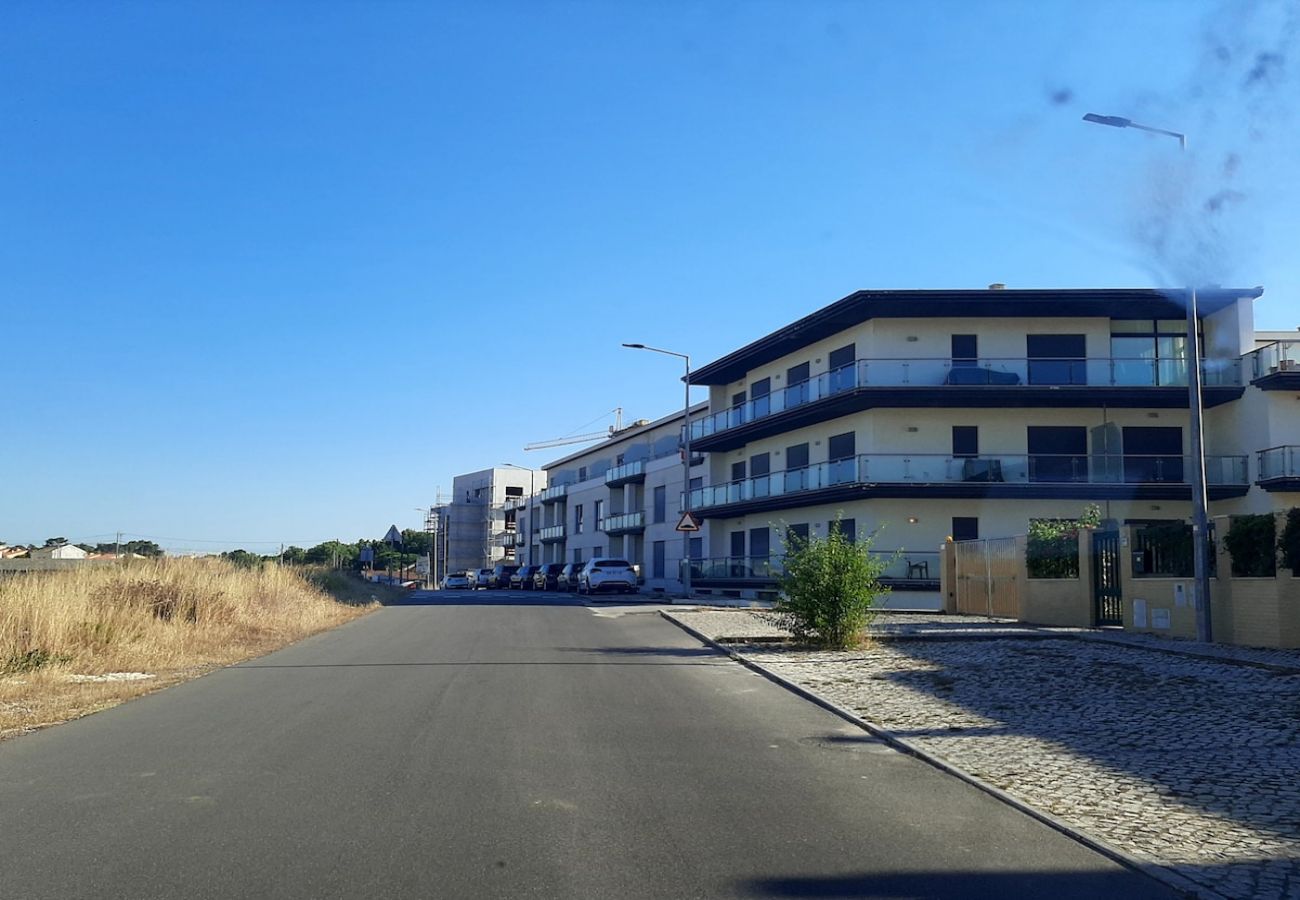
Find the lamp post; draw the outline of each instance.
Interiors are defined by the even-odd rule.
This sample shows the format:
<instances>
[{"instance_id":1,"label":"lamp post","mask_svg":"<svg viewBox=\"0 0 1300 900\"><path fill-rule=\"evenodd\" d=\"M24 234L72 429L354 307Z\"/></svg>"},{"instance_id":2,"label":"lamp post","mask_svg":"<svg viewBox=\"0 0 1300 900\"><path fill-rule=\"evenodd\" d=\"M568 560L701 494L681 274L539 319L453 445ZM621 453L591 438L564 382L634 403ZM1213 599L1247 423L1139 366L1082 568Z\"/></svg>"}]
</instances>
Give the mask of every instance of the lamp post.
<instances>
[{"instance_id":1,"label":"lamp post","mask_svg":"<svg viewBox=\"0 0 1300 900\"><path fill-rule=\"evenodd\" d=\"M509 467L528 471L530 475L529 494L529 498L526 507L528 518L529 530L526 535L527 565L532 565L531 555L532 509L534 489L534 484L535 470L508 462L504 462L500 464L505 467Z\"/></svg>"},{"instance_id":2,"label":"lamp post","mask_svg":"<svg viewBox=\"0 0 1300 900\"><path fill-rule=\"evenodd\" d=\"M1187 289L1187 352L1190 358L1188 381L1190 431L1194 581L1193 595L1197 611L1197 639L1206 642L1212 640L1212 625L1208 557L1208 513L1202 414L1201 356L1197 315L1197 289L1193 286ZM1131 128L1178 138L1181 152L1186 150L1186 134L1137 123L1127 118L1089 113L1083 116L1083 121L1119 128Z\"/></svg>"},{"instance_id":3,"label":"lamp post","mask_svg":"<svg viewBox=\"0 0 1300 900\"><path fill-rule=\"evenodd\" d=\"M685 364L685 390L683 438L683 519L691 513L690 481L690 421L689 417L690 401L690 359L689 355L636 343L623 343L622 347L650 351L681 358ZM682 581L684 599L689 599L692 595L690 541L692 532L683 530Z\"/></svg>"}]
</instances>

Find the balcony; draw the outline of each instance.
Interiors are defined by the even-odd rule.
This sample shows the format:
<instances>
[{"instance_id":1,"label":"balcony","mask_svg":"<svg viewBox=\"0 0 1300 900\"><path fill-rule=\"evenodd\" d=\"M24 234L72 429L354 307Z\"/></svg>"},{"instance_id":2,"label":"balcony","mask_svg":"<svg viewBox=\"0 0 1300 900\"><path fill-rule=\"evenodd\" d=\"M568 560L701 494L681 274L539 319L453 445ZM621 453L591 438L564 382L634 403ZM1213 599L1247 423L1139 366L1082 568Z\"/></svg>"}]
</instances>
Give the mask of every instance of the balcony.
<instances>
[{"instance_id":1,"label":"balcony","mask_svg":"<svg viewBox=\"0 0 1300 900\"><path fill-rule=\"evenodd\" d=\"M567 496L567 489L569 485L565 484L558 484L546 488L537 495L540 502L543 504L555 503Z\"/></svg>"},{"instance_id":2,"label":"balcony","mask_svg":"<svg viewBox=\"0 0 1300 900\"><path fill-rule=\"evenodd\" d=\"M507 513L514 511L522 510L526 508L529 499L525 497L516 497L512 496L505 499L503 506L503 511Z\"/></svg>"},{"instance_id":3,"label":"balcony","mask_svg":"<svg viewBox=\"0 0 1300 900\"><path fill-rule=\"evenodd\" d=\"M1280 491L1285 492L1300 491L1300 446L1292 445L1284 445L1261 451L1258 455L1259 476L1257 483L1266 491Z\"/></svg>"},{"instance_id":4,"label":"balcony","mask_svg":"<svg viewBox=\"0 0 1300 900\"><path fill-rule=\"evenodd\" d=\"M632 512L608 516L602 520L604 533L611 536L632 533L644 532L645 526L645 511Z\"/></svg>"},{"instance_id":5,"label":"balcony","mask_svg":"<svg viewBox=\"0 0 1300 900\"><path fill-rule=\"evenodd\" d=\"M737 588L749 587L770 588L775 587L783 572L784 555L753 557L717 557L692 560L692 584L701 587ZM940 555L938 551L921 551L899 550L895 556L894 551L882 551L875 555L888 560L880 580L895 591L938 591L940 582Z\"/></svg>"},{"instance_id":6,"label":"balcony","mask_svg":"<svg viewBox=\"0 0 1300 900\"><path fill-rule=\"evenodd\" d=\"M605 478L606 487L616 487L630 483L640 483L645 481L646 460L638 460L621 464L606 471Z\"/></svg>"},{"instance_id":7,"label":"balcony","mask_svg":"<svg viewBox=\"0 0 1300 900\"><path fill-rule=\"evenodd\" d=\"M520 533L516 531L507 531L496 534L496 541L497 545L508 549L526 546L526 542L524 536Z\"/></svg>"},{"instance_id":8,"label":"balcony","mask_svg":"<svg viewBox=\"0 0 1300 900\"><path fill-rule=\"evenodd\" d=\"M566 526L562 525L555 525L542 528L537 532L540 542L546 544L563 542L566 538Z\"/></svg>"},{"instance_id":9,"label":"balcony","mask_svg":"<svg viewBox=\"0 0 1300 900\"><path fill-rule=\"evenodd\" d=\"M1300 390L1300 341L1278 341L1263 347L1247 355L1252 384L1264 390Z\"/></svg>"},{"instance_id":10,"label":"balcony","mask_svg":"<svg viewBox=\"0 0 1300 900\"><path fill-rule=\"evenodd\" d=\"M1075 499L1190 499L1192 489L1184 474L1191 472L1191 457L1176 455L984 455L974 458L932 454L872 454L749 478L691 491L691 509L708 518L799 507L818 503L884 497ZM1243 496L1249 490L1246 456L1212 456L1205 458L1209 499Z\"/></svg>"},{"instance_id":11,"label":"balcony","mask_svg":"<svg viewBox=\"0 0 1300 900\"><path fill-rule=\"evenodd\" d=\"M692 448L704 451L735 449L753 440L867 409L961 406L982 408L1025 407L1080 408L1084 407L1183 408L1187 406L1187 364L1185 360L1121 358L1064 359L990 358L955 364L949 358L861 360L691 422ZM1212 407L1242 396L1242 359L1202 360L1204 406Z\"/></svg>"}]
</instances>

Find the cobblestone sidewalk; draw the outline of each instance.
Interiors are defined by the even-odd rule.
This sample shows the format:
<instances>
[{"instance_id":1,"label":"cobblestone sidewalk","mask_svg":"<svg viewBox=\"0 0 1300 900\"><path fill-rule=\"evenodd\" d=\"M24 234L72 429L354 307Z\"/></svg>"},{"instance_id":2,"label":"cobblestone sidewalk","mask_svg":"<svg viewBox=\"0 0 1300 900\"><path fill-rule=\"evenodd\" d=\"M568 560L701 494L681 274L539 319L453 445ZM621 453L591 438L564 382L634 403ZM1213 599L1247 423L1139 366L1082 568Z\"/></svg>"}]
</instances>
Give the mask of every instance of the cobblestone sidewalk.
<instances>
[{"instance_id":1,"label":"cobblestone sidewalk","mask_svg":"<svg viewBox=\"0 0 1300 900\"><path fill-rule=\"evenodd\" d=\"M1153 652L1146 642L1110 641L1093 633L1074 635L991 620L948 621L956 630L980 639L957 639L928 616L931 638L896 618L879 623L907 639L878 641L865 650L820 653L777 645L741 644L734 648L748 659L885 728L915 746L1140 859L1162 865L1225 896L1237 898L1300 898L1300 654L1263 651L1257 662L1296 670L1267 669L1166 652ZM761 612L671 612L666 614L715 639L773 638L782 633Z\"/></svg>"}]
</instances>

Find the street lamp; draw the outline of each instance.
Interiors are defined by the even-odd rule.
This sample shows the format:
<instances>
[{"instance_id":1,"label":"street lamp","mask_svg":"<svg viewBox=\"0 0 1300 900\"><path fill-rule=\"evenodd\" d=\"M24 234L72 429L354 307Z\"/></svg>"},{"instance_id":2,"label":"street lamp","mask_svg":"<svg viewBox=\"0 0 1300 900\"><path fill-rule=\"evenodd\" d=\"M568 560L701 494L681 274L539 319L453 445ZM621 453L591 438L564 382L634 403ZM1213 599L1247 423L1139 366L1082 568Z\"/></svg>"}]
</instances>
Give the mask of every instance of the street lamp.
<instances>
[{"instance_id":1,"label":"street lamp","mask_svg":"<svg viewBox=\"0 0 1300 900\"><path fill-rule=\"evenodd\" d=\"M531 554L532 508L534 489L534 482L535 470L508 462L504 462L500 464L505 467L509 467L528 471L530 475L529 494L529 499L526 507L528 518L529 530L525 535L526 539L527 559L527 565L532 565Z\"/></svg>"},{"instance_id":2,"label":"street lamp","mask_svg":"<svg viewBox=\"0 0 1300 900\"><path fill-rule=\"evenodd\" d=\"M689 416L690 404L690 359L689 355L636 343L623 343L622 347L650 351L681 358L685 363L685 382L683 473L683 520L690 516L691 508L690 485L690 420ZM683 598L689 599L692 593L691 576L690 531L683 531L682 577L683 591Z\"/></svg>"},{"instance_id":3,"label":"street lamp","mask_svg":"<svg viewBox=\"0 0 1300 900\"><path fill-rule=\"evenodd\" d=\"M1187 290L1187 338L1190 360L1188 381L1190 421L1190 431L1194 577L1194 599L1197 609L1197 639L1206 642L1212 640L1212 627L1208 557L1208 515L1202 416L1201 358L1197 317L1197 289L1193 286ZM1186 151L1186 136L1181 133L1140 124L1126 118L1089 113L1083 116L1083 121L1120 128L1132 128L1177 138L1182 151Z\"/></svg>"}]
</instances>

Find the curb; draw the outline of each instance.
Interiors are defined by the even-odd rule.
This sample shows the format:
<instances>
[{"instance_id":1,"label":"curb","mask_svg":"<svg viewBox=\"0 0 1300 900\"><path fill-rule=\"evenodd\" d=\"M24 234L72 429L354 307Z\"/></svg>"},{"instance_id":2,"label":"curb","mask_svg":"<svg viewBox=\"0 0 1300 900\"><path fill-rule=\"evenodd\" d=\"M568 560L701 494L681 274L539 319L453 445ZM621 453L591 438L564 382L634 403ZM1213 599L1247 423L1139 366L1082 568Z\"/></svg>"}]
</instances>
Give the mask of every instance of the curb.
<instances>
[{"instance_id":1,"label":"curb","mask_svg":"<svg viewBox=\"0 0 1300 900\"><path fill-rule=\"evenodd\" d=\"M667 610L660 610L661 616L695 638L763 677L877 737L894 748L958 779L1128 868L1148 876L1188 896L1211 900L1230 900L1226 896L1158 864L1141 860L1110 844L1092 836L1057 818L1032 806L997 787L916 746L886 729L872 723L853 712L780 675L769 670L712 639L673 616Z\"/></svg>"}]
</instances>

